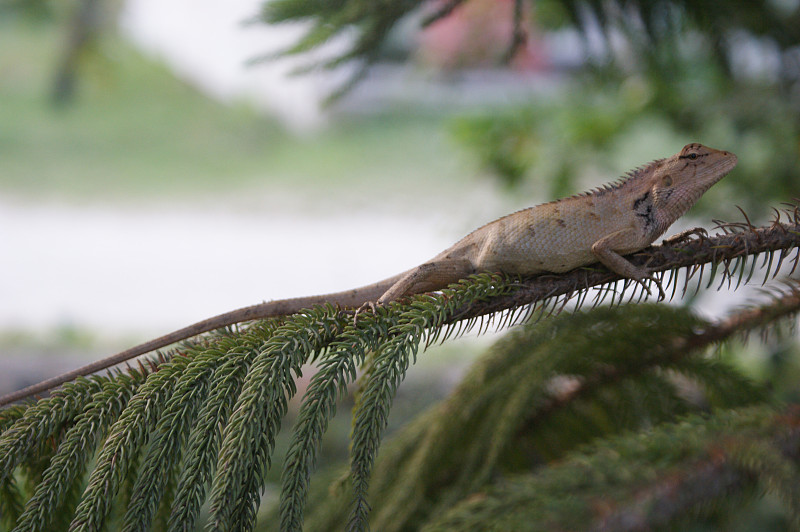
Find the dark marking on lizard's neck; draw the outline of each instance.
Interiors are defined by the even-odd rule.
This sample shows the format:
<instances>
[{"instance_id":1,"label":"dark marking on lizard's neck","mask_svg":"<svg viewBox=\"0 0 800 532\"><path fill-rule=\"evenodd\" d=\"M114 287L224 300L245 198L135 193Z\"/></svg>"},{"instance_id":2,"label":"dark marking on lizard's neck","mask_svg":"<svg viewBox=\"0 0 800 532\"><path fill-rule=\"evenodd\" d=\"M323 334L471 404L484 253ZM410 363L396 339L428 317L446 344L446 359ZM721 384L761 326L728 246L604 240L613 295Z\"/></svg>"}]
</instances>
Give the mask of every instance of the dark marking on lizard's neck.
<instances>
[{"instance_id":1,"label":"dark marking on lizard's neck","mask_svg":"<svg viewBox=\"0 0 800 532\"><path fill-rule=\"evenodd\" d=\"M633 204L633 209L637 217L640 217L644 225L645 232L649 232L656 227L655 211L654 211L652 195L649 190L636 199Z\"/></svg>"}]
</instances>

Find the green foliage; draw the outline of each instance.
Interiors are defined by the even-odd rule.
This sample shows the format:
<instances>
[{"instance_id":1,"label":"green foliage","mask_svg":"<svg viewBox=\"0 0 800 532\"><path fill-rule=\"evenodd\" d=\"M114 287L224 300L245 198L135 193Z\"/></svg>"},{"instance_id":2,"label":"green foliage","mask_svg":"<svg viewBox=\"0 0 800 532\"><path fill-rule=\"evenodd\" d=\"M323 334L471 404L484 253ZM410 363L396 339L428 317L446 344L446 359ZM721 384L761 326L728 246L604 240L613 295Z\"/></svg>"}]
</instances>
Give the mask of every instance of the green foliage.
<instances>
[{"instance_id":1,"label":"green foliage","mask_svg":"<svg viewBox=\"0 0 800 532\"><path fill-rule=\"evenodd\" d=\"M247 348L253 349L252 343L240 347L234 352L221 346L214 348L200 350L182 372L166 405L164 412L160 414L157 427L151 432L149 442L141 463L137 465L138 472L123 522L123 530L149 530L168 484L173 483L178 472L174 465L179 462L180 450L184 446L190 430L198 415L198 411L208 398L209 390L219 367L228 361L226 356L240 364L248 352Z\"/></svg>"},{"instance_id":2,"label":"green foliage","mask_svg":"<svg viewBox=\"0 0 800 532\"><path fill-rule=\"evenodd\" d=\"M709 325L684 309L653 305L601 308L588 312L561 316L519 328L498 342L474 367L448 399L420 417L395 437L378 459L371 482L372 527L381 530L414 530L502 478L557 463L580 445L626 431L647 429L691 412L723 409L770 401L767 392L737 372L704 354L704 349L688 350L675 339L687 338ZM333 530L343 528L348 519L347 502L358 488L356 479L331 502L314 507L307 530ZM312 501L319 502L322 494L311 495Z\"/></svg>"},{"instance_id":3,"label":"green foliage","mask_svg":"<svg viewBox=\"0 0 800 532\"><path fill-rule=\"evenodd\" d=\"M608 160L608 151L616 151L631 164L640 164L642 152L664 157L664 139L670 139L674 152L689 141L702 140L705 144L723 146L741 155L737 173L726 181L749 210L756 210L766 202L795 196L800 166L800 107L793 96L798 86L793 54L800 42L800 8L793 3L740 1L716 3L683 1L641 2L552 0L529 3L534 20L547 28L573 26L585 37L586 66L556 98L543 97L531 104L483 111L453 121L452 133L484 167L509 188L523 183L528 173L537 176L537 184L552 187L547 197L558 197L582 189L572 181L584 173L588 165L619 173L619 159ZM311 29L297 44L283 53L304 55L325 43L331 36L351 31L357 36L350 50L322 63L330 69L350 60L366 65L374 61L392 29L406 20L421 21L420 26L448 15L469 0L455 0L438 4L431 2L397 2L390 8L364 0L350 0L332 3L303 0L283 0L264 4L264 22L311 21ZM754 49L766 55L758 61L776 66L754 73L745 63ZM525 9L515 11L515 28L519 25ZM659 149L654 152L651 139L658 139ZM510 45L517 40L509 34Z\"/></svg>"},{"instance_id":4,"label":"green foliage","mask_svg":"<svg viewBox=\"0 0 800 532\"><path fill-rule=\"evenodd\" d=\"M102 527L111 509L113 499L108 495L118 493L124 485L129 468L138 464L138 456L162 413L167 396L167 391L173 387L190 361L185 357L177 357L164 365L147 380L133 397L111 427L89 478L88 484L71 525L71 530L96 530Z\"/></svg>"},{"instance_id":5,"label":"green foliage","mask_svg":"<svg viewBox=\"0 0 800 532\"><path fill-rule=\"evenodd\" d=\"M58 449L50 459L34 494L26 504L25 511L19 518L20 525L15 529L19 531L49 530L54 527L50 519L71 515L79 498L83 481L82 474L86 469L88 461L100 440L128 402L136 387L144 381L146 372L133 371L128 374L120 374L116 380L105 382L101 391L95 394L60 441Z\"/></svg>"},{"instance_id":6,"label":"green foliage","mask_svg":"<svg viewBox=\"0 0 800 532\"><path fill-rule=\"evenodd\" d=\"M509 188L522 186L529 175L536 175L536 186L549 186L550 190L542 194L546 197L563 197L583 188L577 181L589 165L603 164L609 172L619 172L618 163L607 159L609 151L615 148L615 142L628 131L639 128L643 122L652 122L653 116L642 115L642 101L618 88L604 90L596 86L572 90L562 99L555 102L545 102L488 110L452 119L449 128L453 137L467 148L472 157L476 158L483 167Z\"/></svg>"},{"instance_id":7,"label":"green foliage","mask_svg":"<svg viewBox=\"0 0 800 532\"><path fill-rule=\"evenodd\" d=\"M355 416L352 439L352 472L356 490L356 498L352 513L352 523L357 528L364 526L368 506L365 499L368 479L393 396L420 344L432 330L431 342L436 338L448 319L470 302L509 292L513 288L496 276L481 275L472 283L459 283L456 289L445 290L441 296L416 300L407 308L392 305L393 313L379 308L375 314L361 316L357 323L348 326L319 362L319 371L312 379L303 401L283 471L281 499L281 523L284 530L298 530L302 525L302 516L308 490L308 483L321 437L336 409L336 401L344 392L347 383L355 380L357 367L367 361L370 351L376 354L369 364Z\"/></svg>"},{"instance_id":8,"label":"green foliage","mask_svg":"<svg viewBox=\"0 0 800 532\"><path fill-rule=\"evenodd\" d=\"M0 442L3 452L0 456L0 473L3 479L8 479L15 468L40 450L36 448L48 439L56 435L68 425L102 387L102 380L95 378L91 379L79 379L64 386L60 391L49 398L39 401L26 410L23 415L19 417L19 407L12 407L11 414L6 418L18 418L12 423L8 424L0 437Z\"/></svg>"},{"instance_id":9,"label":"green foliage","mask_svg":"<svg viewBox=\"0 0 800 532\"><path fill-rule=\"evenodd\" d=\"M692 45L684 41L689 32L695 32L694 39L699 40L718 63L728 65L734 59L727 53L731 31L745 32L751 36L766 38L773 42L780 50L788 50L800 41L800 30L797 25L800 14L797 4L774 2L753 2L745 0L737 0L726 2L694 2L686 0L674 0L655 2L636 1L625 4L617 1L607 2L600 0L561 0L560 3L569 21L585 32L591 31L587 26L593 23L599 25L607 45L611 46L612 33L617 30L623 33L615 37L624 39L629 46L637 48L625 51L637 60L644 62L669 61L670 54L664 49L667 45L676 47Z\"/></svg>"},{"instance_id":10,"label":"green foliage","mask_svg":"<svg viewBox=\"0 0 800 532\"><path fill-rule=\"evenodd\" d=\"M738 153L741 161L736 171L709 193L723 197L726 187L749 210L759 211L765 203L795 195L799 176L800 109L781 96L781 88L757 83L731 83L706 61L704 65L680 69L667 82L651 76L606 75L603 80L587 79L553 102L535 102L521 106L476 113L453 120L450 127L452 133L486 169L508 186L523 185L525 176L535 177L537 186L550 186L546 197L560 197L584 188L576 179L600 166L605 174L619 173L621 157L636 165L643 153L652 153L653 158L670 155L663 146L657 149L652 146L654 139L670 139L670 151L676 151L691 139L701 139L710 146L723 146ZM702 72L702 79L696 79L694 72ZM686 62L701 61L695 56Z\"/></svg>"},{"instance_id":11,"label":"green foliage","mask_svg":"<svg viewBox=\"0 0 800 532\"><path fill-rule=\"evenodd\" d=\"M515 32L509 35L509 46L514 47L524 43L519 34L529 7L542 26L549 29L570 25L576 27L586 39L588 56L598 65L604 66L613 61L617 66L631 70L645 70L649 76L670 81L674 74L686 70L680 56L699 55L712 60L711 65L723 69L728 76L734 68L735 56L731 51L743 37L763 38L781 52L790 54L793 47L800 43L800 8L793 3L736 1L717 3L674 0L655 2L628 2L593 0L544 0L536 2L517 0L511 16ZM348 50L318 64L332 69L352 60L368 65L375 60L394 28L413 16L418 27L422 28L450 15L470 0L449 0L441 3L410 0L399 2L372 2L368 0L339 0L332 2L313 0L278 0L263 3L260 20L268 24L303 21L310 26L297 43L277 55L306 54L323 46L335 37L350 32L354 37ZM590 49L589 35L604 42L604 50ZM788 81L794 74L787 68L781 75Z\"/></svg>"},{"instance_id":12,"label":"green foliage","mask_svg":"<svg viewBox=\"0 0 800 532\"><path fill-rule=\"evenodd\" d=\"M200 511L201 506L206 497L206 490L212 477L222 437L221 428L230 415L255 352L251 349L230 348L221 350L225 360L215 370L212 380L214 384L202 406L188 439L181 465L181 470L168 523L168 530L188 529L192 528Z\"/></svg>"},{"instance_id":13,"label":"green foliage","mask_svg":"<svg viewBox=\"0 0 800 532\"><path fill-rule=\"evenodd\" d=\"M321 439L336 410L336 401L345 393L347 383L355 380L358 365L365 360L369 350L389 331L389 318L382 312L374 316L367 317L344 329L339 339L319 361L319 370L312 378L304 398L287 455L282 477L281 504L281 525L284 530L301 530L309 480L313 469Z\"/></svg>"},{"instance_id":14,"label":"green foliage","mask_svg":"<svg viewBox=\"0 0 800 532\"><path fill-rule=\"evenodd\" d=\"M217 467L220 471L215 479L211 496L211 507L214 518L212 524L214 530L250 529L255 522L255 513L260 502L259 491L264 483L264 475L269 467L275 440L282 419L286 413L288 399L295 394L294 378L299 375L302 364L311 359L331 342L340 328L342 319L329 307L321 317L313 315L298 317L277 330L260 350L246 378L232 414L223 432Z\"/></svg>"},{"instance_id":15,"label":"green foliage","mask_svg":"<svg viewBox=\"0 0 800 532\"><path fill-rule=\"evenodd\" d=\"M499 178L509 189L518 186L537 157L537 146L539 142L533 131L533 125L537 120L528 109L514 109L513 113L496 112L468 117L459 117L452 121L451 130L454 138L465 146L473 156L477 158L486 169Z\"/></svg>"}]
</instances>

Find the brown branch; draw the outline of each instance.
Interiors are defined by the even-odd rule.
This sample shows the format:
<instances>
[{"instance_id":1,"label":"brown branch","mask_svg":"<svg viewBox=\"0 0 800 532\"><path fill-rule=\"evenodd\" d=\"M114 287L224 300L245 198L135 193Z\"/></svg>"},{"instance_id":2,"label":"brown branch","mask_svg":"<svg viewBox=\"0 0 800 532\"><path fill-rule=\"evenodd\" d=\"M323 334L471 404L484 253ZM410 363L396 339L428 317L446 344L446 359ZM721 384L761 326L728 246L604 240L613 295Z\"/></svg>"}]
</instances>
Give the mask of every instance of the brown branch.
<instances>
[{"instance_id":1,"label":"brown branch","mask_svg":"<svg viewBox=\"0 0 800 532\"><path fill-rule=\"evenodd\" d=\"M452 14L453 11L467 0L449 0L435 11L423 19L420 27L425 28Z\"/></svg>"},{"instance_id":2,"label":"brown branch","mask_svg":"<svg viewBox=\"0 0 800 532\"><path fill-rule=\"evenodd\" d=\"M586 529L593 532L610 531L639 531L667 525L683 516L693 508L710 503L730 493L737 492L756 483L755 475L743 471L732 464L723 456L718 455L698 463L693 463L687 467L654 483L638 494L634 495L633 500L610 511ZM605 504L613 504L610 500Z\"/></svg>"},{"instance_id":3,"label":"brown branch","mask_svg":"<svg viewBox=\"0 0 800 532\"><path fill-rule=\"evenodd\" d=\"M723 341L736 334L742 334L773 322L777 319L800 312L800 285L794 283L787 286L788 290L768 303L760 306L750 307L738 311L708 328L704 331L690 338L684 339L684 349L695 349L704 347L712 343Z\"/></svg>"},{"instance_id":4,"label":"brown branch","mask_svg":"<svg viewBox=\"0 0 800 532\"><path fill-rule=\"evenodd\" d=\"M669 525L699 506L727 497L729 493L740 492L750 486L754 486L759 480L758 470L751 469L742 463L738 450L750 444L772 447L782 458L797 464L800 446L800 410L794 407L773 417L771 435L765 438L750 437L750 441L743 441L741 437L712 444L707 458L678 469L669 475L662 475L655 481L645 488L640 488L631 501L613 507L586 529L592 531L621 531L648 530L654 527ZM614 501L605 501L608 507Z\"/></svg>"},{"instance_id":5,"label":"brown branch","mask_svg":"<svg viewBox=\"0 0 800 532\"><path fill-rule=\"evenodd\" d=\"M81 57L85 54L90 45L96 40L102 25L101 9L102 5L99 0L81 0L70 23L68 38L60 59L53 88L52 97L54 103L62 105L73 101L77 74Z\"/></svg>"}]
</instances>

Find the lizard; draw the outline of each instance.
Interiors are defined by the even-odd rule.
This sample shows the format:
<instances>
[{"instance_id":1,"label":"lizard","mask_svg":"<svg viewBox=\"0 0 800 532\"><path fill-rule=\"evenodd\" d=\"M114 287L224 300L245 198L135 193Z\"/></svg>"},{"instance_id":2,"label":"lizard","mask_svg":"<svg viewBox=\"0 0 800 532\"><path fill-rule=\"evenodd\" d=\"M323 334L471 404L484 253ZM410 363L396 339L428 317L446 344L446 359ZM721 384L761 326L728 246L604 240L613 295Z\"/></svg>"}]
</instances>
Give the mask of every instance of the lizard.
<instances>
[{"instance_id":1,"label":"lizard","mask_svg":"<svg viewBox=\"0 0 800 532\"><path fill-rule=\"evenodd\" d=\"M656 160L632 170L616 181L589 191L517 211L478 228L430 260L405 272L367 286L335 293L265 302L224 313L193 324L74 370L0 397L0 406L49 390L65 382L103 370L128 360L200 334L243 322L293 314L315 305L328 303L341 308L359 309L366 305L384 305L411 295L439 290L461 279L480 272L496 272L526 276L545 273L560 273L599 262L616 274L639 283L649 292L648 282L655 283L663 298L663 291L657 279L646 268L634 265L624 257L649 246L698 201L707 190L731 171L738 162L733 153L691 143L671 157Z\"/></svg>"}]
</instances>

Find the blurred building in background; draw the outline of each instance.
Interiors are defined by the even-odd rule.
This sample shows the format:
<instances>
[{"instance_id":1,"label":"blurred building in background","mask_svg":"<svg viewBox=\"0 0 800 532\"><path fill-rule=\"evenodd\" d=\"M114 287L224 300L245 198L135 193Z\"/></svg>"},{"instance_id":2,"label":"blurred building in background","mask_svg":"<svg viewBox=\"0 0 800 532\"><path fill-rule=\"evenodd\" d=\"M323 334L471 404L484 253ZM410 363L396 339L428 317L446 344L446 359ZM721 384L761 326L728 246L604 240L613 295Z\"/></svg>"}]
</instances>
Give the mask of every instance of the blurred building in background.
<instances>
[{"instance_id":1,"label":"blurred building in background","mask_svg":"<svg viewBox=\"0 0 800 532\"><path fill-rule=\"evenodd\" d=\"M367 112L389 104L405 103L458 106L522 101L534 92L553 88L560 74L582 63L581 48L576 32L570 31L541 34L535 30L535 21L529 21L526 41L507 66L501 65L510 45L512 33L511 12L514 3L510 0L476 0L468 3L453 14L419 32L419 20L414 20L394 32L381 61L355 89L333 108L350 112ZM299 76L287 75L304 64L294 59L256 61L293 44L304 31L301 25L267 26L251 22L262 3L258 0L175 0L168 2L153 0L126 0L120 19L120 27L124 35L149 55L165 62L178 76L215 98L225 101L247 101L279 119L295 132L306 132L323 126L329 113L320 104L352 74L352 68L313 71ZM316 54L325 55L343 47L342 39L334 40Z\"/></svg>"}]
</instances>

